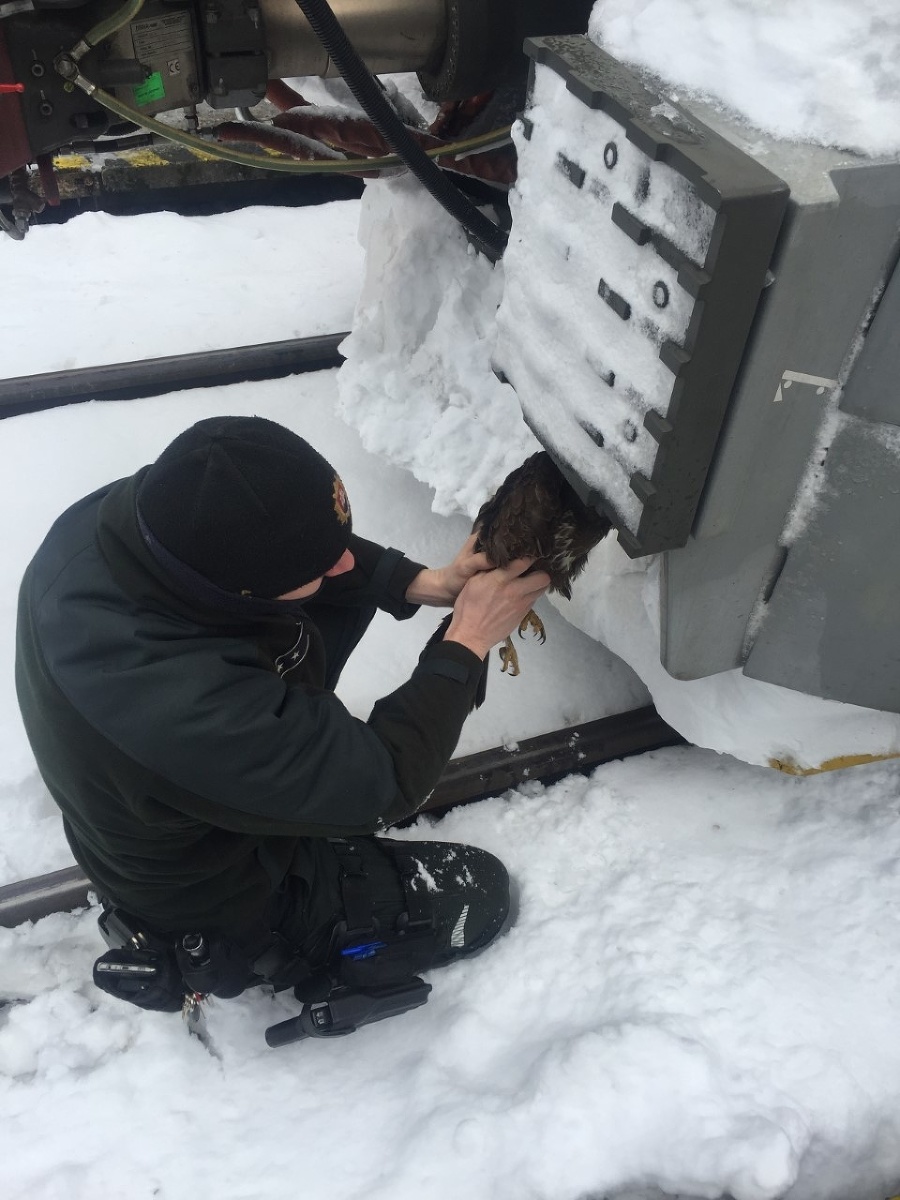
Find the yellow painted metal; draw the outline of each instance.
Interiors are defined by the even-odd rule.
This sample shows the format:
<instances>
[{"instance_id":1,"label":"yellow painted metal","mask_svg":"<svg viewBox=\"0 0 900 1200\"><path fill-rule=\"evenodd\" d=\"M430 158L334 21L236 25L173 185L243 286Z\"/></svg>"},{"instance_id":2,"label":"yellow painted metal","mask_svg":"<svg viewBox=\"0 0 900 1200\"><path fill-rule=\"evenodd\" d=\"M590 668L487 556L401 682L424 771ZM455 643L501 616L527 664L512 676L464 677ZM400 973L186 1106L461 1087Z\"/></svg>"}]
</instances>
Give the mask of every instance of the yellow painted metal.
<instances>
[{"instance_id":1,"label":"yellow painted metal","mask_svg":"<svg viewBox=\"0 0 900 1200\"><path fill-rule=\"evenodd\" d=\"M184 165L182 155L186 153L197 160L210 162L219 161L218 156L192 146L182 147L173 144L169 146L149 147L138 147L105 154L106 163L117 162L132 168ZM59 171L94 171L97 167L97 161L85 155L69 153L55 156L53 161L55 169Z\"/></svg>"},{"instance_id":2,"label":"yellow painted metal","mask_svg":"<svg viewBox=\"0 0 900 1200\"><path fill-rule=\"evenodd\" d=\"M91 160L86 156L78 154L67 154L54 157L53 162L54 168L61 171L68 170L90 170L92 166Z\"/></svg>"},{"instance_id":3,"label":"yellow painted metal","mask_svg":"<svg viewBox=\"0 0 900 1200\"><path fill-rule=\"evenodd\" d=\"M185 147L185 150L195 158L202 161L219 161L215 155L195 147Z\"/></svg>"},{"instance_id":4,"label":"yellow painted metal","mask_svg":"<svg viewBox=\"0 0 900 1200\"><path fill-rule=\"evenodd\" d=\"M866 754L849 754L837 756L824 761L816 767L801 767L790 759L769 758L768 765L772 768L790 775L804 777L854 766L867 765L876 762L887 761L900 758L900 751L878 755ZM890 1200L900 1200L899 1196Z\"/></svg>"},{"instance_id":5,"label":"yellow painted metal","mask_svg":"<svg viewBox=\"0 0 900 1200\"><path fill-rule=\"evenodd\" d=\"M133 167L155 167L168 165L168 160L153 149L147 148L137 148L135 149L122 151L116 157Z\"/></svg>"}]
</instances>

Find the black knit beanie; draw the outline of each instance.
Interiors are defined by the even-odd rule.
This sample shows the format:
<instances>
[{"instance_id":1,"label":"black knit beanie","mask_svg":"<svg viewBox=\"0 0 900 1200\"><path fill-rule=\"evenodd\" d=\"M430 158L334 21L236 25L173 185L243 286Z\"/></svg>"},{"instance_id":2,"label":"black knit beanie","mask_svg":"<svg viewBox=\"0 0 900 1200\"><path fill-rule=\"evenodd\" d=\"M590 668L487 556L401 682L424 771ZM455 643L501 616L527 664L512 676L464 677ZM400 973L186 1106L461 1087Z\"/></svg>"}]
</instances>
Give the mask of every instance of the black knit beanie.
<instances>
[{"instance_id":1,"label":"black knit beanie","mask_svg":"<svg viewBox=\"0 0 900 1200\"><path fill-rule=\"evenodd\" d=\"M259 417L217 417L201 421L178 436L149 468L136 493L139 515L153 536L172 556L226 592L273 598L309 583L333 567L350 544L351 514L343 484L330 464L302 438L277 423Z\"/></svg>"}]
</instances>

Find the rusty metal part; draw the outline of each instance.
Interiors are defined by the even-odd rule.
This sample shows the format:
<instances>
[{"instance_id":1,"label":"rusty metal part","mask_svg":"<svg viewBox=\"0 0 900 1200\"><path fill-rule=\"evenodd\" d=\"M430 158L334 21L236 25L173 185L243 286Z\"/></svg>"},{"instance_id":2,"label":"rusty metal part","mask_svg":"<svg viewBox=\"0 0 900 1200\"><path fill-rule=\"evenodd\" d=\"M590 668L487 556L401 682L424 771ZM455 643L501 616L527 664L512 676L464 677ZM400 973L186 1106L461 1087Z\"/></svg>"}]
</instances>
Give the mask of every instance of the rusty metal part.
<instances>
[{"instance_id":1,"label":"rusty metal part","mask_svg":"<svg viewBox=\"0 0 900 1200\"><path fill-rule=\"evenodd\" d=\"M199 196L204 189L210 196L214 188L232 189L237 194L243 184L263 184L269 187L279 186L297 192L322 193L325 199L337 199L356 194L353 188L320 176L295 183L287 178L273 180L273 173L264 169L213 159L206 153L144 134L97 144L93 151L60 154L53 159L56 184L62 201L85 201L81 208L110 208L120 212L125 197L146 194L148 206L153 207L152 192L195 191ZM44 191L44 181L39 171L31 170L29 186L34 191ZM50 196L45 193L44 198L51 204Z\"/></svg>"},{"instance_id":2,"label":"rusty metal part","mask_svg":"<svg viewBox=\"0 0 900 1200\"><path fill-rule=\"evenodd\" d=\"M8 175L0 200L10 205L10 217L0 211L0 228L15 240L22 240L28 230L32 217L42 212L45 206L45 200L30 188L28 173L23 166Z\"/></svg>"},{"instance_id":3,"label":"rusty metal part","mask_svg":"<svg viewBox=\"0 0 900 1200\"><path fill-rule=\"evenodd\" d=\"M429 127L429 132L437 137L448 138L454 137L462 130L469 128L473 119L481 113L494 95L494 91L487 91L460 101L446 101L441 104L438 115Z\"/></svg>"},{"instance_id":4,"label":"rusty metal part","mask_svg":"<svg viewBox=\"0 0 900 1200\"><path fill-rule=\"evenodd\" d=\"M362 117L335 117L314 107L277 113L271 125L258 122L225 122L216 127L216 139L222 142L242 142L285 153L304 161L333 158L337 150L352 157L378 157L391 153L391 148L372 122ZM491 151L461 157L446 155L435 160L445 169L508 187L516 180L516 156L513 147L505 146ZM408 133L424 150L440 147L445 140L430 133L407 126ZM362 178L378 173L359 171L352 174Z\"/></svg>"},{"instance_id":5,"label":"rusty metal part","mask_svg":"<svg viewBox=\"0 0 900 1200\"><path fill-rule=\"evenodd\" d=\"M392 149L383 136L367 118L345 115L338 117L314 107L299 112L291 111L280 113L273 118L273 125L281 129L287 129L304 136L313 138L355 156L378 157L392 153ZM440 139L421 134L418 130L406 125L408 132L425 148L429 149L440 144Z\"/></svg>"},{"instance_id":6,"label":"rusty metal part","mask_svg":"<svg viewBox=\"0 0 900 1200\"><path fill-rule=\"evenodd\" d=\"M17 90L3 92L0 99L0 177L30 161L32 152L25 124L21 93ZM0 21L0 82L17 89L22 85L13 78L13 68L8 50L5 32Z\"/></svg>"},{"instance_id":7,"label":"rusty metal part","mask_svg":"<svg viewBox=\"0 0 900 1200\"><path fill-rule=\"evenodd\" d=\"M681 743L685 740L670 728L650 706L522 741L515 750L501 747L451 761L434 792L420 811L438 815L454 807L496 795L529 781L551 783L572 772L585 772L605 762ZM90 884L78 867L70 868L0 887L0 927L12 927L60 911L68 911L85 905Z\"/></svg>"},{"instance_id":8,"label":"rusty metal part","mask_svg":"<svg viewBox=\"0 0 900 1200\"><path fill-rule=\"evenodd\" d=\"M269 79L265 99L281 112L297 107L308 106L310 102L288 85L285 81L278 79Z\"/></svg>"},{"instance_id":9,"label":"rusty metal part","mask_svg":"<svg viewBox=\"0 0 900 1200\"><path fill-rule=\"evenodd\" d=\"M29 222L33 216L42 212L45 206L45 200L29 186L29 178L27 170L23 167L11 173L9 177L9 188L12 204L12 211L14 219Z\"/></svg>"},{"instance_id":10,"label":"rusty metal part","mask_svg":"<svg viewBox=\"0 0 900 1200\"><path fill-rule=\"evenodd\" d=\"M216 140L222 143L235 143L256 146L290 156L300 161L317 161L340 160L344 154L330 147L325 140L302 134L291 129L257 122L223 122L216 130ZM380 173L374 169L372 172L352 172L357 177L375 177Z\"/></svg>"},{"instance_id":11,"label":"rusty metal part","mask_svg":"<svg viewBox=\"0 0 900 1200\"><path fill-rule=\"evenodd\" d=\"M331 146L354 155L377 157L391 152L391 147L372 123L364 118L344 117L337 120L312 108L301 112L282 112L273 119L273 125L322 141ZM447 169L509 186L516 180L516 156L513 147L507 146L484 153L474 154L461 158L449 154L437 159L438 164ZM406 126L411 137L425 150L434 149L449 140L429 132ZM460 124L458 136L465 137L465 126Z\"/></svg>"},{"instance_id":12,"label":"rusty metal part","mask_svg":"<svg viewBox=\"0 0 900 1200\"><path fill-rule=\"evenodd\" d=\"M60 196L58 180L56 175L53 156L48 154L42 154L37 157L37 165L41 186L42 197L48 206L59 207L60 203Z\"/></svg>"}]
</instances>

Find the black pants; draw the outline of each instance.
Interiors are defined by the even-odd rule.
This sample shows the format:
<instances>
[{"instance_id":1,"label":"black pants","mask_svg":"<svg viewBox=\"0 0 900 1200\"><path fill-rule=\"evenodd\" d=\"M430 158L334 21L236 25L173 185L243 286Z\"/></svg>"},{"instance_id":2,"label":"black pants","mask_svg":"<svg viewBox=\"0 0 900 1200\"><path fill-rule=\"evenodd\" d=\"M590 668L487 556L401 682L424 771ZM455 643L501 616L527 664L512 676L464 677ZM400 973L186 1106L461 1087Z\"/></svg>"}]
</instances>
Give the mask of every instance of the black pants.
<instances>
[{"instance_id":1,"label":"black pants","mask_svg":"<svg viewBox=\"0 0 900 1200\"><path fill-rule=\"evenodd\" d=\"M297 838L292 865L272 901L266 924L238 946L221 937L210 939L213 966L189 986L229 997L262 977L284 987L305 977L308 987L339 982L358 988L396 982L481 949L500 933L509 913L509 878L501 862L484 850L461 844L360 836L345 839ZM175 1011L183 1004L182 963L176 964L176 949L187 930L149 930L139 919L106 905L100 924L114 949L95 966L95 981L109 992L143 1007ZM374 609L345 609L323 605L308 606L326 641L329 683L332 687L374 615ZM133 954L128 945L139 930L149 939L150 949L163 955L169 971L161 983L116 986L122 975L98 975L99 965L111 956ZM381 947L335 972L336 950L352 949L360 942ZM284 940L272 939L273 930Z\"/></svg>"},{"instance_id":2,"label":"black pants","mask_svg":"<svg viewBox=\"0 0 900 1200\"><path fill-rule=\"evenodd\" d=\"M358 836L349 839L367 882L373 918L383 930L390 930L409 916L427 913L434 926L434 966L481 949L501 931L509 913L509 876L500 861L482 849L458 844L435 842L407 842L395 839ZM321 838L303 838L298 841L290 871L276 902L273 925L296 949L301 949L313 960L326 954L335 924L347 920L342 883L348 867L347 842ZM333 690L347 661L374 617L375 608L347 608L313 602L306 606L324 641L326 653L326 686Z\"/></svg>"},{"instance_id":3,"label":"black pants","mask_svg":"<svg viewBox=\"0 0 900 1200\"><path fill-rule=\"evenodd\" d=\"M385 935L394 932L409 922L428 921L433 931L433 953L427 966L438 966L481 949L502 932L510 911L510 880L504 865L487 851L465 844L434 841L413 841L361 835L350 839L302 839L298 847L303 873L292 871L286 879L276 926L278 932L316 967L324 963L337 925L347 928L368 924ZM365 877L365 919L347 910L344 886L348 869ZM315 876L309 879L310 858L315 861Z\"/></svg>"}]
</instances>

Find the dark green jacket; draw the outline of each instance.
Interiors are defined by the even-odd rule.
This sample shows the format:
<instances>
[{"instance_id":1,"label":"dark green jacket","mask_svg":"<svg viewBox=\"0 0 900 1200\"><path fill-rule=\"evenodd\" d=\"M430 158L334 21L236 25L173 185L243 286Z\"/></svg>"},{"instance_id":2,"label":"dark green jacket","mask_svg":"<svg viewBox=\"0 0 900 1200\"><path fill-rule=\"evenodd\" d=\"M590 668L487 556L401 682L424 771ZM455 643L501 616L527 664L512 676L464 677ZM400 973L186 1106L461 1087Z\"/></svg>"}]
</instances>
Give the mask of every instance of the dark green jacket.
<instances>
[{"instance_id":1,"label":"dark green jacket","mask_svg":"<svg viewBox=\"0 0 900 1200\"><path fill-rule=\"evenodd\" d=\"M16 685L25 726L45 783L61 810L73 855L100 893L157 928L221 930L243 940L255 937L302 838L369 832L412 813L430 792L452 753L471 704L481 668L478 657L459 645L441 642L427 648L409 680L377 703L367 721L357 720L325 686L326 668L322 639L307 609L322 606L377 606L402 619L416 610L402 598L420 566L360 538L354 538L355 570L325 582L313 605L235 598L227 605L198 595L161 566L140 536L134 498L143 471L79 501L57 520L26 572L19 599Z\"/></svg>"}]
</instances>

